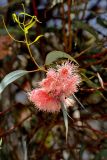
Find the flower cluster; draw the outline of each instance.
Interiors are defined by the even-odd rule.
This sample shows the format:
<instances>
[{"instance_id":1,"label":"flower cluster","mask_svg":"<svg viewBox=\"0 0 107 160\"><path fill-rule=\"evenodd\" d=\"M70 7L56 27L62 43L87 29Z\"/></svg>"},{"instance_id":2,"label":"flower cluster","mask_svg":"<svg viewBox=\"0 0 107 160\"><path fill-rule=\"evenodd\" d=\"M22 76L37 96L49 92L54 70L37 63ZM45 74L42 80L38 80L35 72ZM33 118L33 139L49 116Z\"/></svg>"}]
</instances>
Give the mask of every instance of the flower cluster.
<instances>
[{"instance_id":1,"label":"flower cluster","mask_svg":"<svg viewBox=\"0 0 107 160\"><path fill-rule=\"evenodd\" d=\"M60 111L61 107L61 103L60 102L66 103L66 98L67 98L71 95L78 91L78 87L80 82L81 82L81 79L78 73L78 67L74 65L74 64L67 61L68 62L61 64L63 65L58 65L57 64L56 69L51 68L47 71L47 75L45 79L42 80L39 84L40 87L31 91L29 94L29 100L34 103L35 106L40 110L50 112Z\"/></svg>"}]
</instances>

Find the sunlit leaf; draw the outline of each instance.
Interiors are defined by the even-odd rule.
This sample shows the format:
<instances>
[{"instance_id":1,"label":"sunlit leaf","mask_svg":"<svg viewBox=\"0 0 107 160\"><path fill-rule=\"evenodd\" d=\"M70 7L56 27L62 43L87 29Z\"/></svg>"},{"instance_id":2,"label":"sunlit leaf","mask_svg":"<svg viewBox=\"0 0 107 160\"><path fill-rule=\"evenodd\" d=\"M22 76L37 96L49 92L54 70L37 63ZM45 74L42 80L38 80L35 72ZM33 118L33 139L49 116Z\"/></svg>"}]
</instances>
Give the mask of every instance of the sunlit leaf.
<instances>
[{"instance_id":1,"label":"sunlit leaf","mask_svg":"<svg viewBox=\"0 0 107 160\"><path fill-rule=\"evenodd\" d=\"M104 83L102 78L100 74L97 72L98 79L102 88L104 89Z\"/></svg>"},{"instance_id":2,"label":"sunlit leaf","mask_svg":"<svg viewBox=\"0 0 107 160\"><path fill-rule=\"evenodd\" d=\"M64 2L62 1L64 0L50 0L48 6L48 8L52 8L56 5Z\"/></svg>"},{"instance_id":3,"label":"sunlit leaf","mask_svg":"<svg viewBox=\"0 0 107 160\"><path fill-rule=\"evenodd\" d=\"M20 12L19 15L20 16L21 15L33 18L27 23L27 25L31 23L32 19L33 19L38 22L40 23L40 22L37 18L36 16L33 16L24 12Z\"/></svg>"},{"instance_id":4,"label":"sunlit leaf","mask_svg":"<svg viewBox=\"0 0 107 160\"><path fill-rule=\"evenodd\" d=\"M0 148L1 150L2 142L3 142L1 137L0 142Z\"/></svg>"},{"instance_id":5,"label":"sunlit leaf","mask_svg":"<svg viewBox=\"0 0 107 160\"><path fill-rule=\"evenodd\" d=\"M29 44L30 45L36 42L42 37L44 36L42 35L38 36L37 36L34 41Z\"/></svg>"},{"instance_id":6,"label":"sunlit leaf","mask_svg":"<svg viewBox=\"0 0 107 160\"><path fill-rule=\"evenodd\" d=\"M21 77L28 73L29 73L29 71L21 70L18 70L14 71L6 75L2 81L1 80L0 87L0 95L3 91L8 85L16 80Z\"/></svg>"},{"instance_id":7,"label":"sunlit leaf","mask_svg":"<svg viewBox=\"0 0 107 160\"><path fill-rule=\"evenodd\" d=\"M0 147L2 144L2 137L0 140Z\"/></svg>"},{"instance_id":8,"label":"sunlit leaf","mask_svg":"<svg viewBox=\"0 0 107 160\"><path fill-rule=\"evenodd\" d=\"M35 21L33 21L33 22L26 26L24 30L27 35L29 29L35 25Z\"/></svg>"},{"instance_id":9,"label":"sunlit leaf","mask_svg":"<svg viewBox=\"0 0 107 160\"><path fill-rule=\"evenodd\" d=\"M19 21L15 13L12 14L13 20L13 21L19 23Z\"/></svg>"},{"instance_id":10,"label":"sunlit leaf","mask_svg":"<svg viewBox=\"0 0 107 160\"><path fill-rule=\"evenodd\" d=\"M34 26L36 22L40 22L37 18L36 16L32 16L26 13L22 12L21 11L18 15L18 17L15 13L13 14L12 15L14 22L18 23L19 27L27 34L28 34L28 30ZM19 17L23 15L25 20L25 16L32 18L31 19L26 25L23 20L23 23L22 21L21 23ZM23 25L23 29L22 27Z\"/></svg>"},{"instance_id":11,"label":"sunlit leaf","mask_svg":"<svg viewBox=\"0 0 107 160\"><path fill-rule=\"evenodd\" d=\"M48 65L54 62L60 58L65 58L75 62L77 65L78 63L73 57L66 53L61 51L51 51L53 52L49 52L46 57L45 64Z\"/></svg>"}]
</instances>

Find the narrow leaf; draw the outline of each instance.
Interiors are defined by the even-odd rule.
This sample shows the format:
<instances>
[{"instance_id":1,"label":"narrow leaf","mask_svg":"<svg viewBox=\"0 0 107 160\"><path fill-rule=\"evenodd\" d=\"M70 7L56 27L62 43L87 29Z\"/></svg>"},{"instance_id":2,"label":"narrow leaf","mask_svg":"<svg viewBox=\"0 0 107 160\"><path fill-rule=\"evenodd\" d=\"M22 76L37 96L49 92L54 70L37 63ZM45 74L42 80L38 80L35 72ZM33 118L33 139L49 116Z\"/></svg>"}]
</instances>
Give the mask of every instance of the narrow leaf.
<instances>
[{"instance_id":1,"label":"narrow leaf","mask_svg":"<svg viewBox=\"0 0 107 160\"><path fill-rule=\"evenodd\" d=\"M36 22L34 20L33 22L26 26L24 30L26 34L28 34L28 30L34 26Z\"/></svg>"},{"instance_id":2,"label":"narrow leaf","mask_svg":"<svg viewBox=\"0 0 107 160\"><path fill-rule=\"evenodd\" d=\"M0 140L0 147L2 144L2 137Z\"/></svg>"},{"instance_id":3,"label":"narrow leaf","mask_svg":"<svg viewBox=\"0 0 107 160\"><path fill-rule=\"evenodd\" d=\"M97 74L98 78L102 88L105 89L104 87L104 83L102 78L98 72Z\"/></svg>"},{"instance_id":4,"label":"narrow leaf","mask_svg":"<svg viewBox=\"0 0 107 160\"><path fill-rule=\"evenodd\" d=\"M15 71L14 71L6 75L2 81L1 80L0 87L0 95L6 87L11 83L21 77L28 73L29 73L29 71L21 70L17 70Z\"/></svg>"},{"instance_id":5,"label":"narrow leaf","mask_svg":"<svg viewBox=\"0 0 107 160\"><path fill-rule=\"evenodd\" d=\"M92 87L97 89L99 86L95 83L90 80L84 73L81 73L82 77L83 75L83 80L87 83L89 87Z\"/></svg>"},{"instance_id":6,"label":"narrow leaf","mask_svg":"<svg viewBox=\"0 0 107 160\"><path fill-rule=\"evenodd\" d=\"M98 23L102 26L106 28L107 26L107 20L103 18L99 17L97 17L97 23Z\"/></svg>"},{"instance_id":7,"label":"narrow leaf","mask_svg":"<svg viewBox=\"0 0 107 160\"><path fill-rule=\"evenodd\" d=\"M0 142L0 149L2 149L1 146L2 146L2 142L3 142L1 137Z\"/></svg>"},{"instance_id":8,"label":"narrow leaf","mask_svg":"<svg viewBox=\"0 0 107 160\"><path fill-rule=\"evenodd\" d=\"M67 110L65 104L61 102L61 105L63 114L64 120L66 131L66 141L67 143L68 130L68 119Z\"/></svg>"},{"instance_id":9,"label":"narrow leaf","mask_svg":"<svg viewBox=\"0 0 107 160\"><path fill-rule=\"evenodd\" d=\"M52 51L51 53L50 51L46 57L45 64L48 65L52 63L58 59L61 58L66 58L70 60L75 62L77 65L78 63L73 57L66 53L61 51Z\"/></svg>"},{"instance_id":10,"label":"narrow leaf","mask_svg":"<svg viewBox=\"0 0 107 160\"><path fill-rule=\"evenodd\" d=\"M53 0L52 2L51 0L48 7L51 8L52 8L57 5L64 2L62 1L64 0Z\"/></svg>"},{"instance_id":11,"label":"narrow leaf","mask_svg":"<svg viewBox=\"0 0 107 160\"><path fill-rule=\"evenodd\" d=\"M15 22L19 23L19 21L15 13L13 14L12 15L14 23Z\"/></svg>"},{"instance_id":12,"label":"narrow leaf","mask_svg":"<svg viewBox=\"0 0 107 160\"><path fill-rule=\"evenodd\" d=\"M81 29L85 30L92 34L96 39L97 41L98 39L98 33L94 30L95 29L86 23L81 21L76 21L78 20L74 21L74 25L73 23L74 28Z\"/></svg>"},{"instance_id":13,"label":"narrow leaf","mask_svg":"<svg viewBox=\"0 0 107 160\"><path fill-rule=\"evenodd\" d=\"M38 36L37 36L34 41L29 44L30 45L34 43L40 39L40 38L44 36L42 35Z\"/></svg>"},{"instance_id":14,"label":"narrow leaf","mask_svg":"<svg viewBox=\"0 0 107 160\"><path fill-rule=\"evenodd\" d=\"M88 86L93 88L97 90L97 91L102 97L106 102L107 100L107 99L99 89L98 91L99 86L95 83L90 80L84 73L81 73L82 77L83 75L84 80L88 85Z\"/></svg>"},{"instance_id":15,"label":"narrow leaf","mask_svg":"<svg viewBox=\"0 0 107 160\"><path fill-rule=\"evenodd\" d=\"M85 108L83 105L75 95L76 94L72 94L72 95L78 103L79 105L80 103L80 105L84 110Z\"/></svg>"},{"instance_id":16,"label":"narrow leaf","mask_svg":"<svg viewBox=\"0 0 107 160\"><path fill-rule=\"evenodd\" d=\"M20 11L19 16L22 15L29 17L31 17L31 19L32 17L31 22L32 20L33 19L36 19L34 20L38 22L41 23L37 18L36 16L33 16L24 12L21 12ZM28 23L32 23L30 22L28 22ZM28 25L28 24L27 23L27 25Z\"/></svg>"},{"instance_id":17,"label":"narrow leaf","mask_svg":"<svg viewBox=\"0 0 107 160\"><path fill-rule=\"evenodd\" d=\"M80 158L81 160L86 147L86 144L81 144L81 147L79 152Z\"/></svg>"}]
</instances>

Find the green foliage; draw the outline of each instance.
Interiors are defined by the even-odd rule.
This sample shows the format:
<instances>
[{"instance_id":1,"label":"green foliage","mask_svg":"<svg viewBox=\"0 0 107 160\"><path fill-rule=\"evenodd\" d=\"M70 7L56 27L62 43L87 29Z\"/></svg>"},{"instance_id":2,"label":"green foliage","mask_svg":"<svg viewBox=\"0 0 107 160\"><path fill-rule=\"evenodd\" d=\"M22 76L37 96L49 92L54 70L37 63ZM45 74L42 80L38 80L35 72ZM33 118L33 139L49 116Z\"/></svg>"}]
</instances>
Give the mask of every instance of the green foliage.
<instances>
[{"instance_id":1,"label":"green foliage","mask_svg":"<svg viewBox=\"0 0 107 160\"><path fill-rule=\"evenodd\" d=\"M74 21L73 26L74 28L78 29L82 29L87 31L93 35L96 39L98 42L98 33L94 30L96 29L92 29L94 28L90 26L86 23L82 21Z\"/></svg>"},{"instance_id":2,"label":"green foliage","mask_svg":"<svg viewBox=\"0 0 107 160\"><path fill-rule=\"evenodd\" d=\"M80 150L79 154L80 160L82 160L82 158L85 148L86 150L86 145L84 144L82 144Z\"/></svg>"},{"instance_id":3,"label":"green foliage","mask_svg":"<svg viewBox=\"0 0 107 160\"><path fill-rule=\"evenodd\" d=\"M97 21L101 26L106 27L107 27L107 20L102 19L104 18L98 17L97 16Z\"/></svg>"},{"instance_id":4,"label":"green foliage","mask_svg":"<svg viewBox=\"0 0 107 160\"><path fill-rule=\"evenodd\" d=\"M29 71L21 70L16 70L18 71L14 71L6 75L2 81L1 80L0 87L0 95L6 87L13 82L23 76L29 73Z\"/></svg>"},{"instance_id":5,"label":"green foliage","mask_svg":"<svg viewBox=\"0 0 107 160\"><path fill-rule=\"evenodd\" d=\"M25 34L28 34L29 29L33 27L36 23L36 22L40 22L39 21L36 16L32 16L24 12L20 12L18 15L18 17L15 13L12 15L14 22L18 23L19 26ZM26 16L31 18L31 19L26 25L25 21ZM24 22L20 22L20 16L24 16L23 21Z\"/></svg>"},{"instance_id":6,"label":"green foliage","mask_svg":"<svg viewBox=\"0 0 107 160\"><path fill-rule=\"evenodd\" d=\"M46 57L45 61L45 65L49 65L54 62L61 58L65 58L70 60L76 63L77 65L78 63L73 57L66 53L61 51L51 51L53 52L49 52Z\"/></svg>"},{"instance_id":7,"label":"green foliage","mask_svg":"<svg viewBox=\"0 0 107 160\"><path fill-rule=\"evenodd\" d=\"M2 146L2 142L3 142L1 137L0 142L0 149L2 149L1 146Z\"/></svg>"},{"instance_id":8,"label":"green foliage","mask_svg":"<svg viewBox=\"0 0 107 160\"><path fill-rule=\"evenodd\" d=\"M66 141L67 143L68 130L68 116L67 109L64 103L61 102L61 104L63 115L65 125L66 131Z\"/></svg>"},{"instance_id":9,"label":"green foliage","mask_svg":"<svg viewBox=\"0 0 107 160\"><path fill-rule=\"evenodd\" d=\"M107 158L107 149L103 149L95 156L95 160L101 160L105 159L106 160Z\"/></svg>"}]
</instances>

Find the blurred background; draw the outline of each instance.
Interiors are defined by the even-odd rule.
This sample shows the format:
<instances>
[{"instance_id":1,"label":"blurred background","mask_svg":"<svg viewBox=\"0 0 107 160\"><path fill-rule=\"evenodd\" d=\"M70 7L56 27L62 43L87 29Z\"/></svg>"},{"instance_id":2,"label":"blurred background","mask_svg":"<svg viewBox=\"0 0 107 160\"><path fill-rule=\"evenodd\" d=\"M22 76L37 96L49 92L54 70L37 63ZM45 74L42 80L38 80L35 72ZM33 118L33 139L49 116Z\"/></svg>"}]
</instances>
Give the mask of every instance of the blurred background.
<instances>
[{"instance_id":1,"label":"blurred background","mask_svg":"<svg viewBox=\"0 0 107 160\"><path fill-rule=\"evenodd\" d=\"M36 87L36 82L40 81L46 75L42 72L30 73L17 80L6 88L0 97L0 160L107 160L107 0L0 0L0 80L2 80L5 75L15 70L21 69L26 70L33 70L37 69L35 65L30 58L29 53L25 44L16 42L9 36L3 23L2 16L3 16L6 25L10 34L16 39L22 41L24 40L24 34L13 20L12 17L13 12L17 15L23 11L22 3L24 4L26 13L37 16L38 20L43 23L36 23L29 32L29 39L34 40L39 35L43 34L44 36L35 43L31 45L31 51L37 62L40 66L44 65L47 54L52 51L56 50L63 51L74 57L79 64L80 68L80 73L83 80L78 93L76 95L85 108L84 110L76 101L74 106L68 109L69 114L74 120L69 119L69 127L68 140L66 144L64 121L62 112L55 114L39 112L33 106L27 99L27 92ZM57 63L63 62L63 59L58 59ZM19 18L23 21L23 16ZM25 20L29 22L29 17ZM54 66L56 62L51 65ZM47 69L50 66L46 66Z\"/></svg>"}]
</instances>

